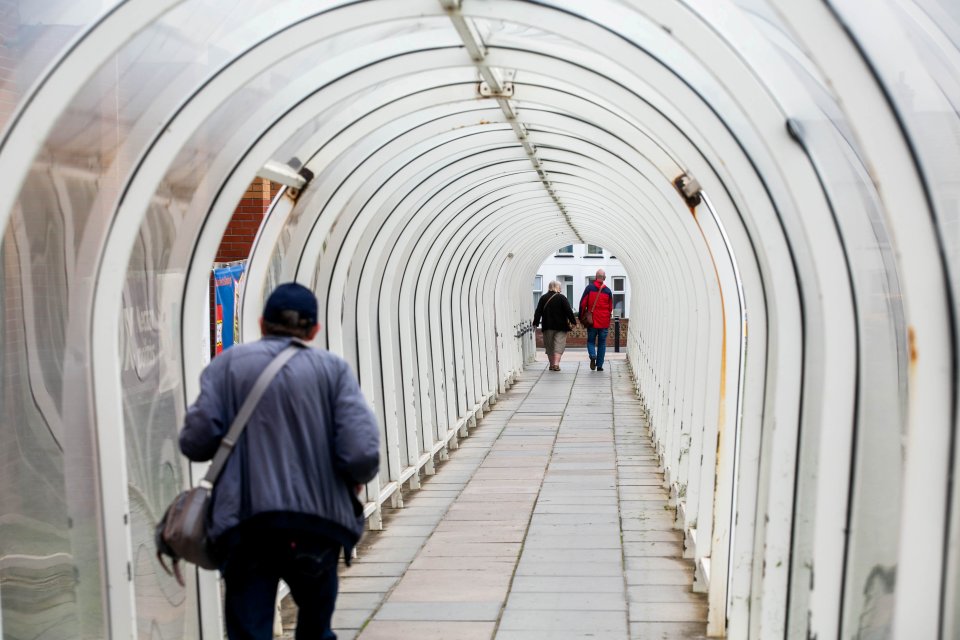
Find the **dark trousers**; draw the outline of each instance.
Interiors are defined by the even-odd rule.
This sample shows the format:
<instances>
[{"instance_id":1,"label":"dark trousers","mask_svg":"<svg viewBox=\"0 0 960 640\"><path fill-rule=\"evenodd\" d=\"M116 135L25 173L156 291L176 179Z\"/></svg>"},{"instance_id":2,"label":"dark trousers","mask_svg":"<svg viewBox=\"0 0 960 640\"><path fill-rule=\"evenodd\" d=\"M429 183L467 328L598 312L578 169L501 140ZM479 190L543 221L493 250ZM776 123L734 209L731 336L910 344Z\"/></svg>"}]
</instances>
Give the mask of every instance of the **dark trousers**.
<instances>
[{"instance_id":1,"label":"dark trousers","mask_svg":"<svg viewBox=\"0 0 960 640\"><path fill-rule=\"evenodd\" d=\"M247 532L239 539L234 539L228 549L224 550L225 559L221 566L225 587L225 615L228 639L233 640L272 640L276 598L279 580L283 579L288 585L299 610L296 631L296 640L335 640L336 636L330 628L338 589L337 564L341 549L340 545L312 534L275 530L260 532Z\"/></svg>"}]
</instances>

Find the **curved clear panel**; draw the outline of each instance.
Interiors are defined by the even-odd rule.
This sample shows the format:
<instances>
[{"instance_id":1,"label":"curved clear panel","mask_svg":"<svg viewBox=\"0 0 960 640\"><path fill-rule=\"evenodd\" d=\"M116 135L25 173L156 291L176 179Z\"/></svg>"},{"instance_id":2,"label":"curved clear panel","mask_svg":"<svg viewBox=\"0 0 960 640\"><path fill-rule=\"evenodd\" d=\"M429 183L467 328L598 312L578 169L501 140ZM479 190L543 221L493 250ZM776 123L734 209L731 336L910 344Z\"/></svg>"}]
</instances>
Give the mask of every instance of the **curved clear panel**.
<instances>
[{"instance_id":1,"label":"curved clear panel","mask_svg":"<svg viewBox=\"0 0 960 640\"><path fill-rule=\"evenodd\" d=\"M834 2L841 18L849 24L879 80L884 86L909 140L925 184L938 230L938 238L947 270L948 285L952 291L954 330L960 314L960 175L956 169L960 164L960 9L956 3L939 0L883 0L879 19L867 18L856 1L839 0ZM895 573L878 566L873 572L874 581L862 586L881 601L864 603L876 618L889 616L889 603L883 600L883 593L895 579ZM951 557L954 566L950 570L954 598L959 598L957 587L960 583L960 555L954 550ZM946 601L948 610L957 604ZM953 531L954 544L960 535ZM893 527L879 527L888 531ZM955 474L957 461L953 460Z\"/></svg>"},{"instance_id":2,"label":"curved clear panel","mask_svg":"<svg viewBox=\"0 0 960 640\"><path fill-rule=\"evenodd\" d=\"M868 173L856 153L841 136L832 120L803 123L807 143L825 183L839 225L843 232L856 300L859 347L858 405L845 582L843 638L883 637L890 632L890 615L896 591L896 573L899 538L898 528L889 524L899 521L903 470L903 439L906 420L908 364L906 339L907 331L894 257Z\"/></svg>"},{"instance_id":3,"label":"curved clear panel","mask_svg":"<svg viewBox=\"0 0 960 640\"><path fill-rule=\"evenodd\" d=\"M88 209L93 194L79 177L39 167L31 173L23 189L24 198L4 236L2 254L4 313L2 320L3 421L0 425L3 459L0 487L0 596L4 638L102 638L105 634L105 604L102 591L101 520L95 448L95 428L90 416L88 378L66 355L77 323L70 310L70 301L83 277L78 247L86 229L85 220L73 212Z\"/></svg>"},{"instance_id":4,"label":"curved clear panel","mask_svg":"<svg viewBox=\"0 0 960 640\"><path fill-rule=\"evenodd\" d=\"M853 471L844 581L843 638L885 637L890 631L892 606L896 590L896 573L899 537L898 528L889 524L899 521L903 472L902 438L906 422L907 384L906 325L897 268L880 201L844 115L813 66L789 38L788 30L773 28L766 15L763 25L809 96L821 111L821 117L794 120L790 126L808 153L828 198L841 237L855 299L858 342L857 414L854 429ZM806 588L795 579L792 597L799 602L805 601ZM844 429L848 426L839 423L821 432L820 438L830 438L831 429ZM804 627L805 623L799 614L790 627L795 633ZM802 537L794 542L802 548L808 543Z\"/></svg>"},{"instance_id":5,"label":"curved clear panel","mask_svg":"<svg viewBox=\"0 0 960 640\"><path fill-rule=\"evenodd\" d=\"M960 11L956 3L903 0L895 2L885 0L903 31L903 40L911 55L903 55L902 49L897 55L882 51L877 41L867 41L868 54L875 58L879 75L885 84L910 137L931 198L949 270L955 317L960 315L960 256L960 175L956 169L960 164Z\"/></svg>"},{"instance_id":6,"label":"curved clear panel","mask_svg":"<svg viewBox=\"0 0 960 640\"><path fill-rule=\"evenodd\" d=\"M47 68L63 53L73 40L101 15L117 4L117 0L8 0L0 4L0 112L0 131L4 128L27 93Z\"/></svg>"},{"instance_id":7,"label":"curved clear panel","mask_svg":"<svg viewBox=\"0 0 960 640\"><path fill-rule=\"evenodd\" d=\"M157 198L151 203L148 224L142 229L132 254L123 291L121 318L120 351L129 499L133 581L137 600L138 633L140 637L175 638L196 637L196 620L187 605L195 596L193 580L186 590L157 566L154 530L168 505L188 482L186 462L179 453L178 428L184 414L180 369L180 347L163 327L177 326L180 314L183 271L170 268L167 263L168 249L172 246L186 206L176 198Z\"/></svg>"}]
</instances>

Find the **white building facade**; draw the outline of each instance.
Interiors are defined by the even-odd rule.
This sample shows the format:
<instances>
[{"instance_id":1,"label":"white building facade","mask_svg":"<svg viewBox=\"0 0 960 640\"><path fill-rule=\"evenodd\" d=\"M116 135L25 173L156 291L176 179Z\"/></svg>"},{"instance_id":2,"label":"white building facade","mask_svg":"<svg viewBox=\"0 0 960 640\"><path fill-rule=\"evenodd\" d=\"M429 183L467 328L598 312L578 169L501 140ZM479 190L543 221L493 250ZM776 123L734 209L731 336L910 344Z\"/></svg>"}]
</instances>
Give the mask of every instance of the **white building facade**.
<instances>
[{"instance_id":1,"label":"white building facade","mask_svg":"<svg viewBox=\"0 0 960 640\"><path fill-rule=\"evenodd\" d=\"M613 290L615 307L614 313L624 318L630 302L630 289L625 270L616 256L599 246L588 244L574 244L561 247L541 264L533 283L532 301L534 309L540 297L547 289L548 283L553 280L560 282L562 293L567 296L575 310L586 285L593 281L596 271L603 268L607 276L605 283Z\"/></svg>"}]
</instances>

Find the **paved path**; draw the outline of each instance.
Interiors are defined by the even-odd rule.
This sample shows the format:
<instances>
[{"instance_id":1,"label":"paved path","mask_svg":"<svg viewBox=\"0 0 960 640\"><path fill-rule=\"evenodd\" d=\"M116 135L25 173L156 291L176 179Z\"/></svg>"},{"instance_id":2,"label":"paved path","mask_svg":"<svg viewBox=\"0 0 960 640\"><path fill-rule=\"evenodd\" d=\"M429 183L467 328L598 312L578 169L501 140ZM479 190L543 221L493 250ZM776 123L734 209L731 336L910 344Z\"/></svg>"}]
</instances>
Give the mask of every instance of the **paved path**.
<instances>
[{"instance_id":1,"label":"paved path","mask_svg":"<svg viewBox=\"0 0 960 640\"><path fill-rule=\"evenodd\" d=\"M640 405L631 391L628 366L621 360L608 360L603 373L590 371L585 359L570 353L559 372L546 371L544 362L534 363L420 491L406 495L406 506L390 513L383 532L368 532L359 559L343 572L334 623L340 640L489 640L595 638L697 638L705 629L706 607L703 595L691 593L693 565L683 558L680 532L672 528L673 516L646 432Z\"/></svg>"}]
</instances>

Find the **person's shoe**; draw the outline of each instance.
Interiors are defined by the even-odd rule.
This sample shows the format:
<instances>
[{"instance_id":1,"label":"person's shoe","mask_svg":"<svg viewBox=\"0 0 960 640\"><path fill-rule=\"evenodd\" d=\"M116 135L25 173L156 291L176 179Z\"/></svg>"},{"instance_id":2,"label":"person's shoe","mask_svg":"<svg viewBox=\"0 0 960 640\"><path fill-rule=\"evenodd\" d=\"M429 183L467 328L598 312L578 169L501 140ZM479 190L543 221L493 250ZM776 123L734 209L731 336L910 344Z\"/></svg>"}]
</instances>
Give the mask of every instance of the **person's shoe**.
<instances>
[{"instance_id":1,"label":"person's shoe","mask_svg":"<svg viewBox=\"0 0 960 640\"><path fill-rule=\"evenodd\" d=\"M597 368L596 366L596 371L603 371L603 367L602 366L598 366Z\"/></svg>"},{"instance_id":2,"label":"person's shoe","mask_svg":"<svg viewBox=\"0 0 960 640\"><path fill-rule=\"evenodd\" d=\"M594 357L590 357L590 369L592 370L596 369L596 358Z\"/></svg>"}]
</instances>

